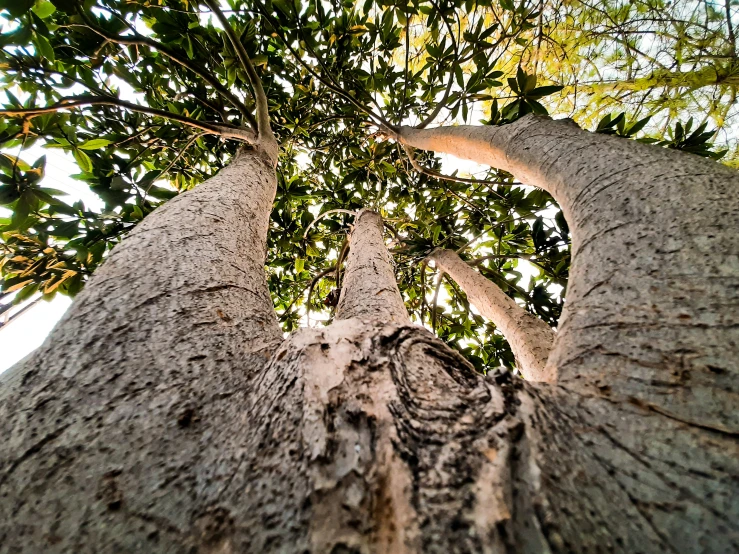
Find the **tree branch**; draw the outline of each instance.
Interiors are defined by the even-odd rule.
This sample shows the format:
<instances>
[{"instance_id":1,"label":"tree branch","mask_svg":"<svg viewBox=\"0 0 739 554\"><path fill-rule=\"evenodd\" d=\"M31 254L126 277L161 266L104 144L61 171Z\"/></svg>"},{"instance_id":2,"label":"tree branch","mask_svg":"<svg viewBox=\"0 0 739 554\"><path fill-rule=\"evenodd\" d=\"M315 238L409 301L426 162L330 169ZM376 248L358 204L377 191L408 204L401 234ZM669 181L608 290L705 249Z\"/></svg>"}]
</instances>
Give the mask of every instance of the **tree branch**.
<instances>
[{"instance_id":1,"label":"tree branch","mask_svg":"<svg viewBox=\"0 0 739 554\"><path fill-rule=\"evenodd\" d=\"M132 111L172 120L204 131L208 133L239 140L252 144L256 142L256 135L250 130L226 124L221 124L200 121L163 110L143 106L112 97L73 97L61 99L58 103L38 108L10 109L0 110L0 116L18 116L31 119L39 115L56 112L61 110L92 105L103 105L119 107Z\"/></svg>"},{"instance_id":2,"label":"tree branch","mask_svg":"<svg viewBox=\"0 0 739 554\"><path fill-rule=\"evenodd\" d=\"M359 110L367 115L384 131L394 138L398 133L398 127L391 124L380 115L376 114L370 109L355 99L339 86L332 83L333 79L328 80L319 74L308 64L303 59L294 49L282 33L278 24L273 21L270 15L263 5L258 1L254 1L260 13L272 27L274 31L280 38L285 46L290 52L294 58L311 76L355 106ZM320 59L313 55L320 64Z\"/></svg>"},{"instance_id":3,"label":"tree branch","mask_svg":"<svg viewBox=\"0 0 739 554\"><path fill-rule=\"evenodd\" d=\"M445 106L451 92L455 75L453 67L451 66L449 80L444 95L431 114L420 123L417 127L419 129L423 129L433 122L440 112ZM451 26L446 19L439 6L434 0L429 0L438 12L448 31L452 42L456 60L460 59L457 42L454 36Z\"/></svg>"},{"instance_id":4,"label":"tree branch","mask_svg":"<svg viewBox=\"0 0 739 554\"><path fill-rule=\"evenodd\" d=\"M357 215L357 211L355 211L344 209L333 209L325 212L321 214L315 219L311 222L304 232L303 239L307 238L308 233L313 226L326 216L332 213L346 213L355 216Z\"/></svg>"},{"instance_id":5,"label":"tree branch","mask_svg":"<svg viewBox=\"0 0 739 554\"><path fill-rule=\"evenodd\" d=\"M77 11L85 22L85 26L100 36L111 42L123 45L137 45L146 46L161 53L183 67L189 70L201 78L234 106L256 131L257 127L257 122L245 105L206 70L183 58L161 43L150 38L141 36L137 34L132 37L125 37L109 34L102 28L96 25L81 8Z\"/></svg>"},{"instance_id":6,"label":"tree branch","mask_svg":"<svg viewBox=\"0 0 739 554\"><path fill-rule=\"evenodd\" d=\"M310 302L313 290L315 286L320 279L325 277L331 273L337 266L331 266L331 267L323 271L317 275L312 279L310 284L308 288L308 295L306 303L306 327L310 327Z\"/></svg>"},{"instance_id":7,"label":"tree branch","mask_svg":"<svg viewBox=\"0 0 739 554\"><path fill-rule=\"evenodd\" d=\"M263 88L261 80L254 67L249 56L235 31L222 11L215 0L204 0L205 4L211 9L223 26L226 33L248 78L253 90L256 107L257 131L258 136L274 139L269 120L268 100Z\"/></svg>"}]
</instances>

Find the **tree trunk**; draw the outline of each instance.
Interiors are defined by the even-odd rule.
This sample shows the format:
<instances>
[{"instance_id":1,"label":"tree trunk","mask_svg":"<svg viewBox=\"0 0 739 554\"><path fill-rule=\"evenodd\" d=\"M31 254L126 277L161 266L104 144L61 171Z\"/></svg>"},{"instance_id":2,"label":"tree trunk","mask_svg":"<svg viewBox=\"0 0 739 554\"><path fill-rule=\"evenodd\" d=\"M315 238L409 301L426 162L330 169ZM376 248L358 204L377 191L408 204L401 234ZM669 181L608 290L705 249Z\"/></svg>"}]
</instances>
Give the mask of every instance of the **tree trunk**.
<instances>
[{"instance_id":1,"label":"tree trunk","mask_svg":"<svg viewBox=\"0 0 739 554\"><path fill-rule=\"evenodd\" d=\"M728 552L738 549L739 451L735 434L664 413L639 396L623 399L633 350L619 358L626 376L615 373L616 363L603 354L611 344L585 350L571 329L568 340L575 362L561 355L554 368L582 369L581 382L573 372L561 384L527 383L504 373L484 377L426 330L407 323L396 302L399 296L382 242L378 216L365 212L357 220L338 319L326 329L303 329L282 343L269 303L262 266L266 220L274 188L274 173L258 157L245 155L209 182L151 214L98 272L43 348L2 384L3 481L0 485L1 550L11 552L312 552L316 553L425 552L541 553L546 552ZM597 224L581 214L578 222L583 260L600 240L584 232ZM609 287L625 282L613 264L617 276L597 289L611 303L619 300ZM662 306L664 292L649 283L632 285ZM550 168L560 163L540 150L526 155ZM723 280L712 281L720 303L726 300L726 268ZM601 378L615 381L613 391L594 385L603 359ZM569 206L608 204L575 195ZM640 242L632 238L638 264L649 258ZM587 285L590 276L580 270L572 287ZM654 245L660 263L676 257ZM612 316L608 303L596 316L607 323ZM689 401L681 386L662 389ZM686 353L682 367L693 372L696 361ZM676 349L673 335L654 347ZM643 370L666 371L669 358ZM694 236L693 249L706 247L704 235ZM717 380L736 368L717 365ZM565 137L573 128L548 122ZM664 269L679 284L674 262ZM646 394L660 384L639 382ZM727 397L714 384L716 403ZM612 182L606 175L591 194ZM644 194L635 210L652 204ZM724 177L712 174L718 192ZM635 325L621 329L626 336L636 332ZM579 183L576 173L560 183ZM713 166L698 165L698 176ZM597 159L586 166L602 170Z\"/></svg>"},{"instance_id":2,"label":"tree trunk","mask_svg":"<svg viewBox=\"0 0 739 554\"><path fill-rule=\"evenodd\" d=\"M363 210L357 215L351 235L351 245L339 303L336 312L336 320L369 317L387 322L406 323L410 320L399 291L391 264L391 259L383 240L383 219L375 212Z\"/></svg>"},{"instance_id":3,"label":"tree trunk","mask_svg":"<svg viewBox=\"0 0 739 554\"><path fill-rule=\"evenodd\" d=\"M546 189L559 202L573 234L573 258L566 301L548 364L561 383L586 395L606 396L615 402L634 400L673 419L724 433L739 434L739 411L733 409L739 389L739 365L736 358L739 341L739 243L735 239L739 207L739 173L715 162L689 154L580 130L576 125L530 115L508 125L417 130L403 127L402 140L414 147L444 152L509 171L524 183Z\"/></svg>"},{"instance_id":4,"label":"tree trunk","mask_svg":"<svg viewBox=\"0 0 739 554\"><path fill-rule=\"evenodd\" d=\"M545 368L554 337L553 331L546 323L529 313L503 292L498 286L475 271L452 250L438 249L432 253L431 257L443 272L447 273L462 289L482 315L490 319L503 334L511 347L520 371L527 380L552 382L556 380L556 374L549 373L553 368Z\"/></svg>"},{"instance_id":5,"label":"tree trunk","mask_svg":"<svg viewBox=\"0 0 739 554\"><path fill-rule=\"evenodd\" d=\"M532 499L550 547L564 551L725 552L739 549L739 446L739 412L736 408L739 367L736 357L739 341L739 244L735 239L739 205L739 173L711 161L692 155L580 130L576 125L530 115L508 126L460 127L420 130L403 127L399 139L409 146L448 153L506 170L523 182L547 190L558 200L573 232L573 259L566 302L547 367L558 375L559 387L538 387L528 428L538 490Z\"/></svg>"},{"instance_id":6,"label":"tree trunk","mask_svg":"<svg viewBox=\"0 0 739 554\"><path fill-rule=\"evenodd\" d=\"M265 242L276 181L273 163L252 151L240 154L215 177L154 211L113 251L42 346L35 353L0 377L0 469L0 552L185 552L191 546L214 540L221 526L226 525L218 500L242 462L241 446L250 428L242 408L247 402L250 380L282 340L264 275Z\"/></svg>"}]
</instances>

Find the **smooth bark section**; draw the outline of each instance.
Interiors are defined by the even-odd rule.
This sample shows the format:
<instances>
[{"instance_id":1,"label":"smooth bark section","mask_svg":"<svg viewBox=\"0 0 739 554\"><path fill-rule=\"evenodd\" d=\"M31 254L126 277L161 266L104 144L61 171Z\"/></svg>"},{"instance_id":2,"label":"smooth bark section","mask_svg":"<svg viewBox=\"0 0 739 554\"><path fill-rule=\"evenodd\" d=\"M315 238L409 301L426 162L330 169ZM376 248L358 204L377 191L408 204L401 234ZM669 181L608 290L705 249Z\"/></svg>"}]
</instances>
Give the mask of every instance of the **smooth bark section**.
<instances>
[{"instance_id":1,"label":"smooth bark section","mask_svg":"<svg viewBox=\"0 0 739 554\"><path fill-rule=\"evenodd\" d=\"M336 312L336 320L355 318L379 320L389 323L403 323L409 321L408 314L400 294L392 266L392 262L383 239L383 223L380 214L364 209L357 215L350 239L350 248L339 302Z\"/></svg>"},{"instance_id":2,"label":"smooth bark section","mask_svg":"<svg viewBox=\"0 0 739 554\"><path fill-rule=\"evenodd\" d=\"M439 249L433 252L431 257L442 271L447 273L462 289L481 314L491 320L503 334L510 345L520 370L526 380L553 382L557 379L552 367L546 367L547 361L554 337L554 333L548 325L522 308L496 285L469 266L453 250Z\"/></svg>"},{"instance_id":3,"label":"smooth bark section","mask_svg":"<svg viewBox=\"0 0 739 554\"><path fill-rule=\"evenodd\" d=\"M227 525L217 507L219 495L242 462L241 446L248 431L248 420L243 412L251 380L282 341L265 278L264 266L267 226L277 182L271 161L253 151L242 153L212 179L175 198L152 213L113 251L42 346L31 356L5 374L0 382L0 535L0 550L11 552L174 552L197 551L218 540L219 526Z\"/></svg>"},{"instance_id":4,"label":"smooth bark section","mask_svg":"<svg viewBox=\"0 0 739 554\"><path fill-rule=\"evenodd\" d=\"M739 411L734 408L739 388L739 365L735 356L739 346L739 248L735 223L739 218L739 172L695 155L584 131L574 124L536 116L527 116L509 125L441 128L426 130L401 128L400 140L410 146L444 152L509 171L524 183L550 191L562 208L573 233L573 261L565 306L549 362L561 382L588 395L605 395L617 401L632 401L685 423L729 433L739 433Z\"/></svg>"}]
</instances>

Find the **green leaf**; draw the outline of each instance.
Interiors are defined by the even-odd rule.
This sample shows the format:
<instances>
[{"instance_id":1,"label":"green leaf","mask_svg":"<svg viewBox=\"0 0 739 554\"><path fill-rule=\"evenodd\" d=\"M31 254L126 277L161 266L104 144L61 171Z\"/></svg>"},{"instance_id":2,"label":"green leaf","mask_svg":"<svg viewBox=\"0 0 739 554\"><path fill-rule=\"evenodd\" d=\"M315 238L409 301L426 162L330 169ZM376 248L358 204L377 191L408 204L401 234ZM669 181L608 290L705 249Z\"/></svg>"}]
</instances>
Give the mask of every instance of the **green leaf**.
<instances>
[{"instance_id":1,"label":"green leaf","mask_svg":"<svg viewBox=\"0 0 739 554\"><path fill-rule=\"evenodd\" d=\"M526 95L531 98L538 99L545 96L561 91L564 87L559 85L551 85L549 86L537 87L530 91L530 93Z\"/></svg>"},{"instance_id":2,"label":"green leaf","mask_svg":"<svg viewBox=\"0 0 739 554\"><path fill-rule=\"evenodd\" d=\"M31 9L39 18L44 19L48 17L53 14L57 10L51 2L45 0L41 0L36 3Z\"/></svg>"},{"instance_id":3,"label":"green leaf","mask_svg":"<svg viewBox=\"0 0 739 554\"><path fill-rule=\"evenodd\" d=\"M53 48L47 38L40 34L41 33L36 33L35 37L34 42L38 50L39 55L53 63L55 60L55 56Z\"/></svg>"},{"instance_id":4,"label":"green leaf","mask_svg":"<svg viewBox=\"0 0 739 554\"><path fill-rule=\"evenodd\" d=\"M79 166L83 171L87 173L91 173L93 169L92 161L87 154L78 148L74 148L73 155Z\"/></svg>"},{"instance_id":5,"label":"green leaf","mask_svg":"<svg viewBox=\"0 0 739 554\"><path fill-rule=\"evenodd\" d=\"M20 192L15 185L0 185L0 205L7 205L12 203L17 200L20 196Z\"/></svg>"},{"instance_id":6,"label":"green leaf","mask_svg":"<svg viewBox=\"0 0 739 554\"><path fill-rule=\"evenodd\" d=\"M194 59L194 50L192 41L189 35L187 35L186 38L185 45L185 49L187 53L189 59Z\"/></svg>"},{"instance_id":7,"label":"green leaf","mask_svg":"<svg viewBox=\"0 0 739 554\"><path fill-rule=\"evenodd\" d=\"M109 145L112 141L105 139L95 138L97 139L92 139L85 142L76 147L85 150L94 150L98 149L103 148Z\"/></svg>"}]
</instances>

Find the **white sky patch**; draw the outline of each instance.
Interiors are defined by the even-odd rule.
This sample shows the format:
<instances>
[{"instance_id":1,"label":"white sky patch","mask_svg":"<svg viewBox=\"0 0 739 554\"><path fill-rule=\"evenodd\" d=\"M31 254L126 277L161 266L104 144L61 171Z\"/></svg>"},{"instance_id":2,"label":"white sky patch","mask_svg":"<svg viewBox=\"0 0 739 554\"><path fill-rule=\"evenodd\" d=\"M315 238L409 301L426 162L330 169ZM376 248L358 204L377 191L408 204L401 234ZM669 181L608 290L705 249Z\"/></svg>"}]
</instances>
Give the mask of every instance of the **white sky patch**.
<instances>
[{"instance_id":1,"label":"white sky patch","mask_svg":"<svg viewBox=\"0 0 739 554\"><path fill-rule=\"evenodd\" d=\"M72 302L70 298L58 295L50 302L41 301L33 307L13 320L11 324L0 328L0 373L4 371L41 345L53 327L66 311Z\"/></svg>"}]
</instances>

